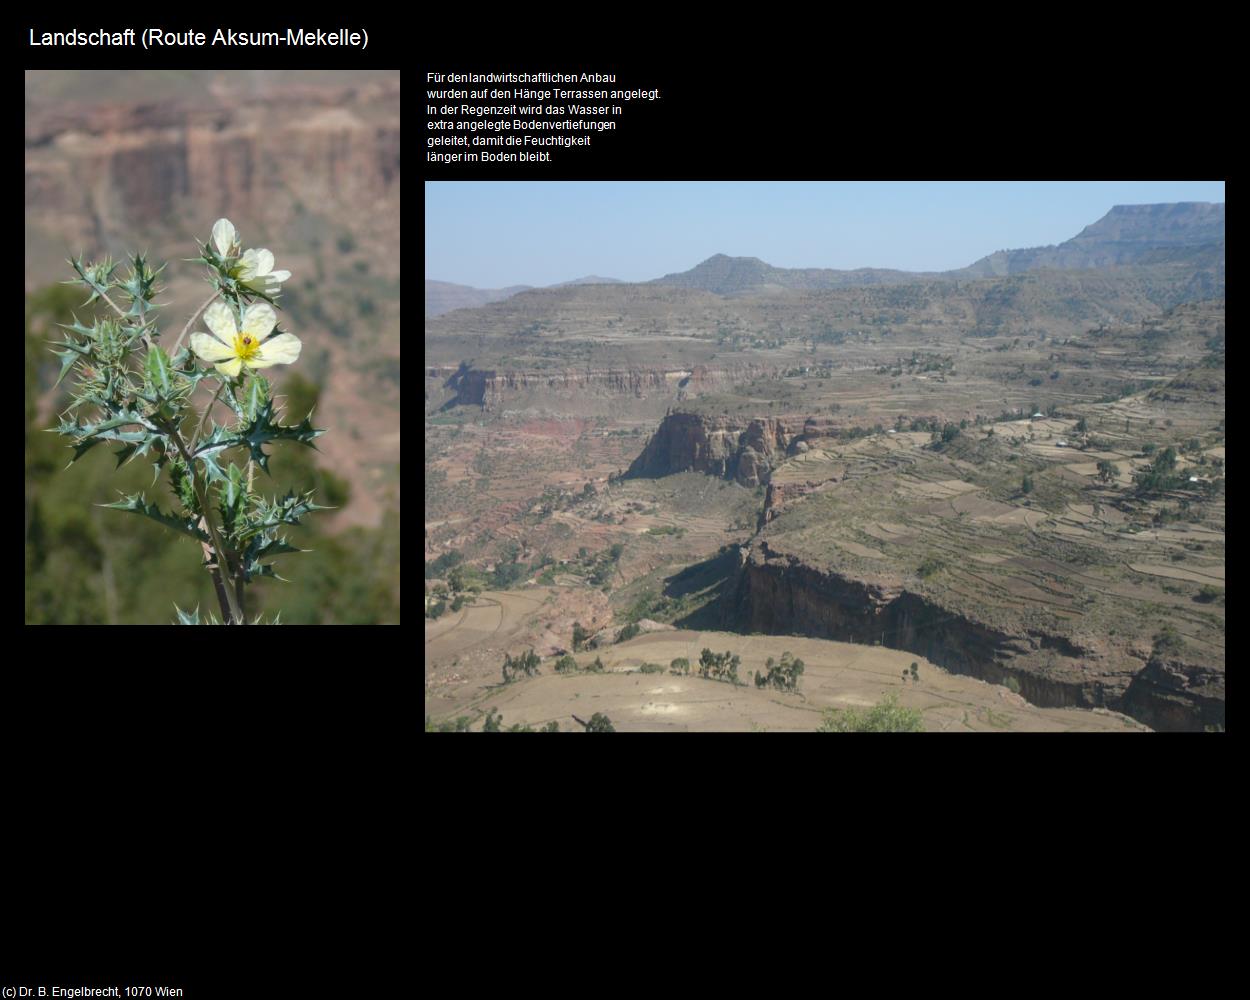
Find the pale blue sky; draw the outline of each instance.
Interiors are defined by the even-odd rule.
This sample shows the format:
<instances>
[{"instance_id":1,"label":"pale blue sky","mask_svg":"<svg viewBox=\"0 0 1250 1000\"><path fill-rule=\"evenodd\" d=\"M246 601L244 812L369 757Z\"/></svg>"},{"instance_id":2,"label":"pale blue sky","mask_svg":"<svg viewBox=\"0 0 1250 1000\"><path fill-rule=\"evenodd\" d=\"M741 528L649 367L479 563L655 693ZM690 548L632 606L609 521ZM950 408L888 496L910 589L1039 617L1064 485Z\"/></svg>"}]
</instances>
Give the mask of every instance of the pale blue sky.
<instances>
[{"instance_id":1,"label":"pale blue sky","mask_svg":"<svg viewBox=\"0 0 1250 1000\"><path fill-rule=\"evenodd\" d=\"M1056 244L1070 238L1118 204L1225 200L1225 182L1100 181L850 182L426 182L426 277L489 289L519 284L542 286L593 274L637 282L690 268L715 253L758 257L778 267L879 267L915 271L956 269L995 251Z\"/></svg>"}]
</instances>

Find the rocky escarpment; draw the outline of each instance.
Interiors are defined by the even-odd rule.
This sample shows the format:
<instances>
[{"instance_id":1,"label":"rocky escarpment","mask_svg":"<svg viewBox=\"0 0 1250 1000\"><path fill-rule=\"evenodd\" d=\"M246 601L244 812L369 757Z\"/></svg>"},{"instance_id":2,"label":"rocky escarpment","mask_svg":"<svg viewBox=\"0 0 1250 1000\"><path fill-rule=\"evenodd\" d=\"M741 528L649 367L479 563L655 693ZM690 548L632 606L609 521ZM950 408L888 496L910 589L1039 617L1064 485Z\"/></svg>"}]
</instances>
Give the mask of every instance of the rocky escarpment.
<instances>
[{"instance_id":1,"label":"rocky escarpment","mask_svg":"<svg viewBox=\"0 0 1250 1000\"><path fill-rule=\"evenodd\" d=\"M769 417L746 420L680 411L669 413L628 471L627 477L657 477L684 471L696 471L731 479L750 488L765 482L782 457L804 450L810 440L836 434L839 428L832 420L812 417Z\"/></svg>"},{"instance_id":2,"label":"rocky escarpment","mask_svg":"<svg viewBox=\"0 0 1250 1000\"><path fill-rule=\"evenodd\" d=\"M677 392L686 389L698 375L691 369L644 369L632 368L592 370L528 371L501 371L460 367L452 371L444 386L457 394L446 405L476 405L492 410L504 403L510 394L536 388L557 391L589 390L645 398L648 394ZM449 369L429 369L429 375L441 374Z\"/></svg>"},{"instance_id":3,"label":"rocky escarpment","mask_svg":"<svg viewBox=\"0 0 1250 1000\"><path fill-rule=\"evenodd\" d=\"M270 82L264 74L200 74L203 90L181 99L157 95L142 101L65 100L47 93L41 77L27 93L25 178L29 269L32 237L41 251L63 259L65 246L92 254L143 236L158 256L167 242L183 257L187 232L201 233L215 218L226 216L245 226L247 235L307 246L314 237L331 245L337 225L351 230L359 247L373 251L371 274L398 274L398 257L383 250L398 245L400 152L399 75L361 80L329 73L320 86ZM254 91L235 93L236 80L258 83Z\"/></svg>"},{"instance_id":4,"label":"rocky escarpment","mask_svg":"<svg viewBox=\"0 0 1250 1000\"><path fill-rule=\"evenodd\" d=\"M765 541L741 549L741 569L732 615L744 631L808 635L842 641L882 645L915 653L946 669L1000 684L1014 677L1024 698L1042 707L1108 708L1131 716L1159 730L1197 730L1224 723L1224 677L1220 671L1174 663L1143 662L1126 650L1108 648L1097 642L1021 628L994 626L943 607L926 595L909 591L902 579L855 577L807 565L795 556L773 552Z\"/></svg>"},{"instance_id":5,"label":"rocky escarpment","mask_svg":"<svg viewBox=\"0 0 1250 1000\"><path fill-rule=\"evenodd\" d=\"M1088 226L1077 236L1057 246L1000 251L985 257L959 272L949 273L969 277L1001 276L1044 268L1059 269L1079 269L1113 267L1135 264L1179 262L1191 263L1205 274L1212 290L1222 288L1224 279L1225 207L1223 203L1176 203L1114 206L1103 218Z\"/></svg>"},{"instance_id":6,"label":"rocky escarpment","mask_svg":"<svg viewBox=\"0 0 1250 1000\"><path fill-rule=\"evenodd\" d=\"M718 369L700 365L687 368L624 367L620 368L541 370L499 370L473 368L466 363L456 368L448 366L426 369L429 377L445 377L444 386L456 394L445 406L475 405L494 410L508 402L510 396L532 388L555 393L587 392L625 395L637 398L660 397L677 401L717 387L727 381L772 373L761 368Z\"/></svg>"}]
</instances>

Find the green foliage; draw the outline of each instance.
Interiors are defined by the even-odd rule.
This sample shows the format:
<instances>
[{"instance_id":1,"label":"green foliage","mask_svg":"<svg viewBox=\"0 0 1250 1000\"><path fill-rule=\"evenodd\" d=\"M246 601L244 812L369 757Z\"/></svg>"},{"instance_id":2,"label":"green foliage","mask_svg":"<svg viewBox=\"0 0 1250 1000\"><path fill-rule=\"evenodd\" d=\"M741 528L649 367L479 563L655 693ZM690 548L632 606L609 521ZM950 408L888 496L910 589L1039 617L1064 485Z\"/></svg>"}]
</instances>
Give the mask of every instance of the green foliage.
<instances>
[{"instance_id":1,"label":"green foliage","mask_svg":"<svg viewBox=\"0 0 1250 1000\"><path fill-rule=\"evenodd\" d=\"M446 720L436 725L432 723L427 715L425 722L425 732L469 732L470 716L459 716L453 720Z\"/></svg>"},{"instance_id":2,"label":"green foliage","mask_svg":"<svg viewBox=\"0 0 1250 1000\"><path fill-rule=\"evenodd\" d=\"M645 674L662 673L665 669L662 664L651 663L647 662L642 664L639 669L639 672Z\"/></svg>"},{"instance_id":3,"label":"green foliage","mask_svg":"<svg viewBox=\"0 0 1250 1000\"><path fill-rule=\"evenodd\" d=\"M636 623L630 623L622 628L618 634L616 641L618 643L625 642L637 636L641 631L640 626Z\"/></svg>"},{"instance_id":4,"label":"green foliage","mask_svg":"<svg viewBox=\"0 0 1250 1000\"><path fill-rule=\"evenodd\" d=\"M557 659L554 666L557 673L569 673L578 671L578 665L575 659L572 655L566 654Z\"/></svg>"},{"instance_id":5,"label":"green foliage","mask_svg":"<svg viewBox=\"0 0 1250 1000\"><path fill-rule=\"evenodd\" d=\"M1224 589L1208 584L1204 584L1195 599L1204 603L1210 603L1224 595Z\"/></svg>"},{"instance_id":6,"label":"green foliage","mask_svg":"<svg viewBox=\"0 0 1250 1000\"><path fill-rule=\"evenodd\" d=\"M464 555L455 550L450 550L425 564L425 579L437 578L445 576L448 570L464 562Z\"/></svg>"},{"instance_id":7,"label":"green foliage","mask_svg":"<svg viewBox=\"0 0 1250 1000\"><path fill-rule=\"evenodd\" d=\"M740 657L730 651L718 654L713 653L710 649L704 648L701 654L699 672L701 677L710 679L727 681L735 685L739 684L738 671L740 664Z\"/></svg>"},{"instance_id":8,"label":"green foliage","mask_svg":"<svg viewBox=\"0 0 1250 1000\"><path fill-rule=\"evenodd\" d=\"M573 626L572 640L574 653L580 651L591 633L587 632L579 622L575 622Z\"/></svg>"},{"instance_id":9,"label":"green foliage","mask_svg":"<svg viewBox=\"0 0 1250 1000\"><path fill-rule=\"evenodd\" d=\"M938 557L932 555L925 558L917 570L917 574L922 578L927 578L942 570L946 566L945 561Z\"/></svg>"},{"instance_id":10,"label":"green foliage","mask_svg":"<svg viewBox=\"0 0 1250 1000\"><path fill-rule=\"evenodd\" d=\"M516 562L498 562L494 570L491 579L492 586L496 589L507 589L525 577L527 568L524 564Z\"/></svg>"},{"instance_id":11,"label":"green foliage","mask_svg":"<svg viewBox=\"0 0 1250 1000\"><path fill-rule=\"evenodd\" d=\"M1177 461L1177 453L1175 448L1169 446L1156 455L1150 466L1139 470L1134 474L1134 481L1138 495L1154 495L1185 487L1188 479L1183 473L1179 474L1175 473Z\"/></svg>"},{"instance_id":12,"label":"green foliage","mask_svg":"<svg viewBox=\"0 0 1250 1000\"><path fill-rule=\"evenodd\" d=\"M529 651L514 659L506 653L502 670L504 683L510 683L522 674L528 677L533 675L539 671L540 658L536 654L532 647Z\"/></svg>"},{"instance_id":13,"label":"green foliage","mask_svg":"<svg viewBox=\"0 0 1250 1000\"><path fill-rule=\"evenodd\" d=\"M496 713L496 709L490 709L483 723L482 732L501 732L501 725L502 715Z\"/></svg>"},{"instance_id":14,"label":"green foliage","mask_svg":"<svg viewBox=\"0 0 1250 1000\"><path fill-rule=\"evenodd\" d=\"M855 709L827 709L817 732L923 732L924 728L921 713L917 710L900 707L897 703L897 694L889 693L874 707L863 711Z\"/></svg>"},{"instance_id":15,"label":"green foliage","mask_svg":"<svg viewBox=\"0 0 1250 1000\"><path fill-rule=\"evenodd\" d=\"M1034 488L1034 483L1032 477L1026 473L1022 478L1021 487L1021 493L1028 494L1032 492Z\"/></svg>"},{"instance_id":16,"label":"green foliage","mask_svg":"<svg viewBox=\"0 0 1250 1000\"><path fill-rule=\"evenodd\" d=\"M757 688L771 687L783 691L796 691L801 676L804 671L804 662L800 659L794 658L789 651L784 651L780 661L776 661L770 656L766 662L766 672L757 672L755 676L755 684Z\"/></svg>"},{"instance_id":17,"label":"green foliage","mask_svg":"<svg viewBox=\"0 0 1250 1000\"><path fill-rule=\"evenodd\" d=\"M677 675L688 675L690 671L690 661L686 658L674 658L670 664L670 673Z\"/></svg>"},{"instance_id":18,"label":"green foliage","mask_svg":"<svg viewBox=\"0 0 1250 1000\"><path fill-rule=\"evenodd\" d=\"M586 726L586 732L616 732L615 728L608 717L602 713L595 713Z\"/></svg>"},{"instance_id":19,"label":"green foliage","mask_svg":"<svg viewBox=\"0 0 1250 1000\"><path fill-rule=\"evenodd\" d=\"M74 323L71 311L83 298L66 286L52 286L28 295L26 350L26 621L31 624L167 624L172 601L183 607L219 607L198 541L149 517L122 518L99 505L120 494L137 498L153 486L153 467L141 461L122 465L104 448L93 449L64 471L71 452L57 435L41 432L37 409L41 394L53 412L64 409L66 385L53 389L58 366L42 344L56 323ZM270 622L279 606L283 624L378 624L399 622L399 516L388 512L381 528L353 528L330 537L304 524L290 529L302 554L303 569L295 586L268 579L257 580L247 589L248 620L260 613ZM323 481L312 450L284 448L272 457L273 480L290 484L302 495ZM167 517L196 514L194 494L182 462L168 455L157 473L165 472L171 498ZM142 499L143 504L167 507L158 497ZM78 313L83 323L90 325L94 318Z\"/></svg>"},{"instance_id":20,"label":"green foliage","mask_svg":"<svg viewBox=\"0 0 1250 1000\"><path fill-rule=\"evenodd\" d=\"M1096 467L1099 479L1105 483L1109 483L1115 480L1120 474L1120 470L1117 465L1108 460L1100 460Z\"/></svg>"}]
</instances>

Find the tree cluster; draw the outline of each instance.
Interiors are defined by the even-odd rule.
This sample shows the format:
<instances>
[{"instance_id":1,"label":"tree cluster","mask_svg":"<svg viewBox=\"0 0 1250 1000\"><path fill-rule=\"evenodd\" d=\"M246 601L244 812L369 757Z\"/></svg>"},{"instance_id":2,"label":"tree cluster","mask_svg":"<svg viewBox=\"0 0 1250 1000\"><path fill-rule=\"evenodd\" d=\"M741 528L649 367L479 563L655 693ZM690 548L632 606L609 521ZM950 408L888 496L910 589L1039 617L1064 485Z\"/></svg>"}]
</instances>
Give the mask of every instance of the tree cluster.
<instances>
[{"instance_id":1,"label":"tree cluster","mask_svg":"<svg viewBox=\"0 0 1250 1000\"><path fill-rule=\"evenodd\" d=\"M765 661L766 672L762 673L757 672L755 676L755 684L757 688L771 687L783 691L793 691L797 689L798 681L804 671L804 662L800 659L793 657L789 651L784 651L779 662L770 657Z\"/></svg>"},{"instance_id":2,"label":"tree cluster","mask_svg":"<svg viewBox=\"0 0 1250 1000\"><path fill-rule=\"evenodd\" d=\"M713 653L709 648L704 648L701 654L699 672L703 678L727 681L736 685L740 683L738 676L738 669L740 665L740 657L728 651L718 654Z\"/></svg>"},{"instance_id":3,"label":"tree cluster","mask_svg":"<svg viewBox=\"0 0 1250 1000\"><path fill-rule=\"evenodd\" d=\"M532 648L515 659L506 653L502 670L504 683L510 683L522 674L526 676L532 676L539 671L540 659Z\"/></svg>"}]
</instances>

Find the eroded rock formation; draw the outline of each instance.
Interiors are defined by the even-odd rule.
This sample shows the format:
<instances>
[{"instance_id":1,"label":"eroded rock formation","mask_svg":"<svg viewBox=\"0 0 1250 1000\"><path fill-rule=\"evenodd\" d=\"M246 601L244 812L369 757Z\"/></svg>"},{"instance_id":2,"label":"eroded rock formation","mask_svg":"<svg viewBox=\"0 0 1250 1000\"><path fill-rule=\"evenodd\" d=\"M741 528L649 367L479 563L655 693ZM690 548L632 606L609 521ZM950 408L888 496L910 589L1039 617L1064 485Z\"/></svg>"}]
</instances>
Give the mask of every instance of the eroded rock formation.
<instances>
[{"instance_id":1,"label":"eroded rock formation","mask_svg":"<svg viewBox=\"0 0 1250 1000\"><path fill-rule=\"evenodd\" d=\"M878 644L915 653L948 670L1000 684L1014 678L1024 699L1043 707L1107 708L1125 713L1156 729L1197 731L1225 723L1225 682L1222 670L1174 661L1143 660L1132 650L1092 639L986 624L968 614L952 612L924 594L912 592L900 578L869 579L816 568L794 556L773 551L760 540L743 548L733 614L742 631L805 635L866 644Z\"/></svg>"},{"instance_id":2,"label":"eroded rock formation","mask_svg":"<svg viewBox=\"0 0 1250 1000\"><path fill-rule=\"evenodd\" d=\"M798 453L810 440L834 435L840 429L833 421L814 417L772 417L744 419L678 411L668 414L628 472L629 476L656 477L684 471L696 471L732 479L745 486L753 487L767 481L771 471L783 456Z\"/></svg>"}]
</instances>

